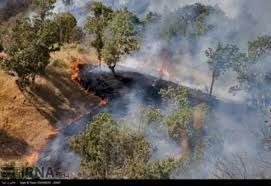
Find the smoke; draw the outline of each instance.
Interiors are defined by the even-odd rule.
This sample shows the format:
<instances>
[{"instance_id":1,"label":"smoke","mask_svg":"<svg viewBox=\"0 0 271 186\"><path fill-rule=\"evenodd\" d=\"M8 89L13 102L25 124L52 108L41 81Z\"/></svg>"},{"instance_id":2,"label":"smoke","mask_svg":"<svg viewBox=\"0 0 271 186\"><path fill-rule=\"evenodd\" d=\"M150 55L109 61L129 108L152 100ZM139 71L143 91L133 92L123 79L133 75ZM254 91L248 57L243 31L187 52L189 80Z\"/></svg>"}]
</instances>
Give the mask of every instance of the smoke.
<instances>
[{"instance_id":1,"label":"smoke","mask_svg":"<svg viewBox=\"0 0 271 186\"><path fill-rule=\"evenodd\" d=\"M270 30L270 25L267 20L269 16L268 8L271 8L270 1L263 0L259 3L254 1L203 1L192 1L176 0L169 3L166 1L150 1L148 11L158 12L161 16L161 21L154 23L147 28L144 37L144 43L139 53L132 57L128 58L124 64L130 67L136 66L140 72L145 71L158 76L157 69L161 66L163 62L161 58L161 52L165 47L172 53L169 59L171 68L170 77L165 77L170 80L187 86L201 90L206 92L210 88L211 74L206 62L207 59L204 52L208 47L215 47L219 41L224 43L235 44L240 47L243 51L247 51L247 43L259 36L269 34ZM207 17L206 22L215 28L198 38L196 42L190 38L180 36L172 37L169 43L163 39L158 37L161 29L173 28L178 22L179 14L189 8L187 5L191 5L196 2L214 6L220 12L211 14ZM222 99L238 101L243 101L247 99L246 92L239 92L234 96L227 91L231 86L235 85L236 79L236 73L229 71L225 75L220 77L215 83L215 88L214 95Z\"/></svg>"},{"instance_id":2,"label":"smoke","mask_svg":"<svg viewBox=\"0 0 271 186\"><path fill-rule=\"evenodd\" d=\"M0 9L2 9L6 7L7 5L8 0L1 0L0 3Z\"/></svg>"},{"instance_id":3,"label":"smoke","mask_svg":"<svg viewBox=\"0 0 271 186\"><path fill-rule=\"evenodd\" d=\"M269 23L271 4L270 0L173 0L169 1L163 0L103 0L101 1L115 9L125 7L134 12L141 18L150 11L157 13L161 17L160 21L151 22L144 31L141 49L134 55L122 60L122 65L130 67L139 72L152 75L184 85L193 88L208 92L211 80L211 73L206 62L207 59L204 52L208 47L215 47L219 41L224 43L235 44L243 51L247 51L247 43L259 36L270 34L271 25ZM224 102L212 107L212 115L204 129L208 136L218 136L214 140L214 146L204 148L204 157L199 167L195 166L191 166L185 173L187 174L173 173L172 178L211 178L217 169L217 163L220 163L220 159L228 161L229 167L235 160L234 155L242 155L246 158L247 174L248 178L253 178L257 177L250 163L257 166L267 166L258 162L261 158L267 162L270 162L270 152L263 145L263 141L266 136L262 136L261 129L266 131L270 130L267 124L265 116L256 109L251 109L245 106L249 95L242 91L234 95L228 91L230 87L236 85L237 80L236 75L233 71L228 71L216 80L214 90L214 95ZM194 9L189 6L195 3L200 3L214 7L216 11L207 16L205 22L212 26L213 29L202 35L197 37L196 41L183 35L178 35L166 40L160 36L161 29L167 29L176 25L182 16L193 14ZM169 155L174 155L180 153L182 149L170 138L164 128L157 128L156 125L150 125L146 132L146 137L156 151L152 155L152 159L159 159ZM136 92L137 88L134 88L130 94L116 101L117 105L111 107L111 111L119 110L124 107L128 109L127 120L132 121L133 127L141 127L140 117L137 111L141 109L142 96ZM92 0L74 0L73 6L65 6L61 1L57 1L56 5L55 12L70 11L76 16L79 21L79 25L83 26L87 13L84 6ZM270 72L270 60L264 59L262 64L257 64L252 67L252 71L257 71L258 74ZM266 82L262 82L261 86L257 91L269 91L267 87L271 87ZM266 175L270 176L270 169L260 168ZM164 59L162 51L166 48L169 56ZM228 168L233 170L233 174L237 177L236 167L233 166ZM116 118L119 118L119 113L113 112ZM162 76L160 70L161 66L164 66L162 70ZM223 178L223 172L219 175ZM225 171L228 167L223 167Z\"/></svg>"}]
</instances>

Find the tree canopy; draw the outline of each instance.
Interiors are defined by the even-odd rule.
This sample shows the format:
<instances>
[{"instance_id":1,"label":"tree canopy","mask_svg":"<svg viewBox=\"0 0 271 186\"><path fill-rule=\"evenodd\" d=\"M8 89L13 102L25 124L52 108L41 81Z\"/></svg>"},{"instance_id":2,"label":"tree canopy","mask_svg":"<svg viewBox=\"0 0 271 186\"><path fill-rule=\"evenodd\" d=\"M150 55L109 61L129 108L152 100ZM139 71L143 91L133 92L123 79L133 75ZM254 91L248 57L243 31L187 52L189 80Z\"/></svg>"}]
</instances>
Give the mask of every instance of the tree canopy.
<instances>
[{"instance_id":1,"label":"tree canopy","mask_svg":"<svg viewBox=\"0 0 271 186\"><path fill-rule=\"evenodd\" d=\"M62 12L64 13L60 13L55 16L55 20L59 27L60 41L60 43L70 43L71 41L71 39L76 30L77 21L75 17L69 12Z\"/></svg>"},{"instance_id":2,"label":"tree canopy","mask_svg":"<svg viewBox=\"0 0 271 186\"><path fill-rule=\"evenodd\" d=\"M177 162L175 158L170 157L160 160L150 161L150 157L151 149L150 145L146 140L143 133L139 131L132 131L118 124L113 119L111 115L106 113L101 113L93 118L86 130L72 139L71 144L72 148L76 150L82 157L79 177L91 179L159 179L157 178L168 179Z\"/></svg>"},{"instance_id":3,"label":"tree canopy","mask_svg":"<svg viewBox=\"0 0 271 186\"><path fill-rule=\"evenodd\" d=\"M225 71L232 67L232 64L236 62L238 51L239 53L239 49L237 46L228 44L224 46L222 43L218 43L217 47L215 49L209 48L205 51L205 53L208 58L207 62L211 71L212 71L212 80L209 93L210 97L212 95L214 83L217 78L221 75L225 73Z\"/></svg>"},{"instance_id":4,"label":"tree canopy","mask_svg":"<svg viewBox=\"0 0 271 186\"><path fill-rule=\"evenodd\" d=\"M98 58L101 62L102 55L101 53L103 46L104 48L104 31L109 22L112 18L113 11L111 8L104 5L100 2L93 1L89 6L89 9L92 14L92 15L88 17L85 26L85 30L94 37L92 38L91 44L96 50Z\"/></svg>"},{"instance_id":5,"label":"tree canopy","mask_svg":"<svg viewBox=\"0 0 271 186\"><path fill-rule=\"evenodd\" d=\"M43 73L45 69L49 62L50 52L58 49L57 44L59 40L59 34L58 25L54 21L50 20L42 20L38 18L31 20L27 18L23 18L21 19L17 19L15 24L10 25L13 27L7 29L6 33L2 39L3 51L6 53L8 57L0 61L0 64L3 69L14 72L19 77L18 81L22 85L28 82L30 78L34 81L37 74Z\"/></svg>"},{"instance_id":6,"label":"tree canopy","mask_svg":"<svg viewBox=\"0 0 271 186\"><path fill-rule=\"evenodd\" d=\"M134 51L139 47L139 41L137 37L133 22L133 14L126 10L120 10L122 11L118 11L114 12L112 20L109 24L106 30L106 32L104 36L104 46L101 53L104 60L115 76L115 68L117 63L119 62L120 58L128 54L130 54Z\"/></svg>"},{"instance_id":7,"label":"tree canopy","mask_svg":"<svg viewBox=\"0 0 271 186\"><path fill-rule=\"evenodd\" d=\"M56 2L56 0L33 0L33 2L32 2L35 9L35 10L40 18L41 19L43 20L48 16L52 14L51 11L54 7L54 5Z\"/></svg>"}]
</instances>

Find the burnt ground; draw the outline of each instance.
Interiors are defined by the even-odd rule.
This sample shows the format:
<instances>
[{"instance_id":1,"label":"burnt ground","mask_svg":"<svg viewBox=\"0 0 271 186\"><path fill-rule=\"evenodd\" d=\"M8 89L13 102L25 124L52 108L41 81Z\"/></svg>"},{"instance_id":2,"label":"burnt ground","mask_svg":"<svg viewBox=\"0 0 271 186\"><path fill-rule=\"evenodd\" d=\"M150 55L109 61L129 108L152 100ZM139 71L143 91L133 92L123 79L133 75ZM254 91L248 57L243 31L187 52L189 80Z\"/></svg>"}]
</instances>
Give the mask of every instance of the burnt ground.
<instances>
[{"instance_id":1,"label":"burnt ground","mask_svg":"<svg viewBox=\"0 0 271 186\"><path fill-rule=\"evenodd\" d=\"M80 65L80 74L79 74L81 86L90 92L94 92L99 97L108 99L109 101L108 105L97 107L96 109L92 109L89 113L82 116L75 120L69 125L61 129L58 135L49 140L49 144L43 149L38 162L38 166L48 166L60 168L65 171L75 171L79 168L80 162L80 158L69 149L68 144L68 140L70 137L83 130L93 116L101 112L108 112L117 116L125 116L125 115L129 109L129 104L133 101L137 101L139 97L144 106L154 105L159 107L161 103L161 99L159 92L161 88L176 87L181 86L174 83L167 81L148 75L139 73L123 67L117 70L118 77L114 77L110 71L98 68L88 64L86 65ZM212 107L219 105L229 112L228 115L234 115L234 109L241 109L247 112L247 108L239 104L230 102L228 103L218 100L214 97L209 97L209 95L200 91L192 89L189 89L189 99L191 104L206 103ZM133 98L127 96L127 95L133 94ZM239 117L238 115L233 117Z\"/></svg>"},{"instance_id":2,"label":"burnt ground","mask_svg":"<svg viewBox=\"0 0 271 186\"><path fill-rule=\"evenodd\" d=\"M113 100L126 94L136 90L144 100L152 102L157 99L158 103L160 98L159 93L160 89L164 88L173 87L181 87L178 84L145 74L138 73L126 67L119 67L116 78L109 70L98 68L89 64L80 65L80 73L79 75L82 88L83 87L87 90L91 92L95 92L96 95L102 98L106 98L110 100ZM197 90L188 88L189 92L189 100L194 104L202 102L217 102L216 98L212 97L210 98L208 94L202 92Z\"/></svg>"}]
</instances>

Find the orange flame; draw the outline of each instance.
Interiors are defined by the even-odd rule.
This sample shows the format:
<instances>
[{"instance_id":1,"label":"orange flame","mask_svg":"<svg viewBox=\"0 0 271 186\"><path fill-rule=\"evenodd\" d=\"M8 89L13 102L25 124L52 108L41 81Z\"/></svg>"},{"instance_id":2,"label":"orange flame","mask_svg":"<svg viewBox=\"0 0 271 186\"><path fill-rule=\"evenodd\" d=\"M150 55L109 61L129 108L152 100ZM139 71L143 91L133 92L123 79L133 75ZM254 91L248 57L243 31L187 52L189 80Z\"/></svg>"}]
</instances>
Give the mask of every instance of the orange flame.
<instances>
[{"instance_id":1,"label":"orange flame","mask_svg":"<svg viewBox=\"0 0 271 186\"><path fill-rule=\"evenodd\" d=\"M26 163L29 163L27 164L32 165L37 162L38 159L41 151L42 147L33 147L31 151L31 153L30 153L27 155L26 155L24 159L25 159ZM48 140L53 136L57 134L59 132L58 129L55 129L51 131L47 134L46 143L44 144L48 144Z\"/></svg>"},{"instance_id":2,"label":"orange flame","mask_svg":"<svg viewBox=\"0 0 271 186\"><path fill-rule=\"evenodd\" d=\"M47 140L48 140L52 137L58 134L59 133L58 129L55 129L53 130L46 135L48 135Z\"/></svg>"},{"instance_id":3,"label":"orange flame","mask_svg":"<svg viewBox=\"0 0 271 186\"><path fill-rule=\"evenodd\" d=\"M8 58L7 54L3 52L0 52L0 60Z\"/></svg>"},{"instance_id":4,"label":"orange flame","mask_svg":"<svg viewBox=\"0 0 271 186\"><path fill-rule=\"evenodd\" d=\"M35 146L32 150L32 153L26 156L25 158L26 162L30 165L32 165L37 162L41 149L39 148L35 148Z\"/></svg>"},{"instance_id":5,"label":"orange flame","mask_svg":"<svg viewBox=\"0 0 271 186\"><path fill-rule=\"evenodd\" d=\"M79 77L79 70L78 65L80 64L80 60L78 58L77 60L72 62L71 65L71 79L77 83L78 83L80 82Z\"/></svg>"},{"instance_id":6,"label":"orange flame","mask_svg":"<svg viewBox=\"0 0 271 186\"><path fill-rule=\"evenodd\" d=\"M162 63L159 69L158 68L159 76L161 77L166 76L168 79L170 76L170 74L168 70L169 69L168 54L167 50L165 49L163 49L162 52L162 57L161 55L162 61Z\"/></svg>"},{"instance_id":7,"label":"orange flame","mask_svg":"<svg viewBox=\"0 0 271 186\"><path fill-rule=\"evenodd\" d=\"M100 106L108 104L109 100L105 98L103 100L102 98L99 104Z\"/></svg>"}]
</instances>

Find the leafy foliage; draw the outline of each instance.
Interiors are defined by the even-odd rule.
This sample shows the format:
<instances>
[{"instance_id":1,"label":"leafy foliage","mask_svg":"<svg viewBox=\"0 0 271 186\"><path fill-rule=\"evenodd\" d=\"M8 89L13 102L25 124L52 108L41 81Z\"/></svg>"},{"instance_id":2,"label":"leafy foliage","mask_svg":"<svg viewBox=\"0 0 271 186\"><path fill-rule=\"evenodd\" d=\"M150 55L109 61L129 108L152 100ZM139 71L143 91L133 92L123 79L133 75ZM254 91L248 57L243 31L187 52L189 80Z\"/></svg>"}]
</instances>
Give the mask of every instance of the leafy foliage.
<instances>
[{"instance_id":1,"label":"leafy foliage","mask_svg":"<svg viewBox=\"0 0 271 186\"><path fill-rule=\"evenodd\" d=\"M179 109L171 114L166 118L164 122L168 130L169 134L173 139L178 140L182 139L185 136L183 135L192 136L192 134L191 133L193 125L192 116L192 112L191 110L187 108L182 108L184 109Z\"/></svg>"},{"instance_id":2,"label":"leafy foliage","mask_svg":"<svg viewBox=\"0 0 271 186\"><path fill-rule=\"evenodd\" d=\"M35 75L43 73L45 69L49 62L50 55L50 51L53 51L57 49L55 44L59 42L58 33L58 27L56 23L50 20L43 20L36 18L31 21L26 18L16 20L16 23L12 25L12 27L7 30L5 35L2 39L4 51L8 56L7 58L0 61L1 67L6 70L15 72L19 79L18 79L20 84L23 85L28 82L30 77L34 83Z\"/></svg>"},{"instance_id":3,"label":"leafy foliage","mask_svg":"<svg viewBox=\"0 0 271 186\"><path fill-rule=\"evenodd\" d=\"M101 60L101 51L104 45L103 37L104 31L109 22L112 18L113 11L111 8L104 5L100 2L97 2L95 1L89 5L89 9L92 14L89 18L88 16L85 26L85 30L90 34L93 35L94 39L92 40L91 45L96 49L97 55L99 60Z\"/></svg>"},{"instance_id":4,"label":"leafy foliage","mask_svg":"<svg viewBox=\"0 0 271 186\"><path fill-rule=\"evenodd\" d=\"M154 123L158 122L156 123L161 123L163 119L163 115L162 115L160 110L153 107L149 107L151 108L146 108L142 110L141 115L143 119L143 121L142 122L148 125L149 124Z\"/></svg>"},{"instance_id":5,"label":"leafy foliage","mask_svg":"<svg viewBox=\"0 0 271 186\"><path fill-rule=\"evenodd\" d=\"M133 14L132 14L126 10L123 10L115 12L114 13L112 20L108 25L106 34L104 37L104 46L102 50L102 57L114 74L115 74L114 68L122 56L129 54L138 48L139 44L138 39L136 36L136 34L133 23Z\"/></svg>"},{"instance_id":6,"label":"leafy foliage","mask_svg":"<svg viewBox=\"0 0 271 186\"><path fill-rule=\"evenodd\" d=\"M174 102L172 103L179 103L177 104L181 107L187 107L189 103L187 96L188 96L188 89L180 87L181 88L175 88L161 89L160 91L160 95L161 93L162 97L170 100Z\"/></svg>"},{"instance_id":7,"label":"leafy foliage","mask_svg":"<svg viewBox=\"0 0 271 186\"><path fill-rule=\"evenodd\" d=\"M270 93L271 91L269 85L271 81L271 75L268 69L269 63L270 52L271 50L270 45L271 41L270 36L260 36L256 40L249 42L248 46L248 50L247 54L241 53L239 52L233 65L233 69L237 74L238 85L231 88L232 93L239 90L244 90L249 94L250 98L250 103L255 106L259 108L263 111L266 112L269 105L271 101L270 97L271 97Z\"/></svg>"},{"instance_id":8,"label":"leafy foliage","mask_svg":"<svg viewBox=\"0 0 271 186\"><path fill-rule=\"evenodd\" d=\"M85 30L92 36L93 36L91 44L96 50L98 58L101 62L102 58L108 66L112 71L115 76L115 66L122 56L129 54L133 51L138 48L138 40L136 37L136 33L134 25L140 23L140 20L133 14L127 10L119 10L114 12L111 8L104 5L100 2L95 1L89 4L89 9L92 15L88 17L85 26Z\"/></svg>"},{"instance_id":9,"label":"leafy foliage","mask_svg":"<svg viewBox=\"0 0 271 186\"><path fill-rule=\"evenodd\" d=\"M65 13L60 13L56 15L55 20L59 27L60 41L60 43L70 43L72 37L74 33L76 28L77 22L76 18L70 13L68 12L63 12Z\"/></svg>"},{"instance_id":10,"label":"leafy foliage","mask_svg":"<svg viewBox=\"0 0 271 186\"><path fill-rule=\"evenodd\" d=\"M271 36L269 36L265 35L265 36L258 37L257 39L248 43L248 53L250 58L256 60L258 58L263 57L269 54L270 54L271 48Z\"/></svg>"},{"instance_id":11,"label":"leafy foliage","mask_svg":"<svg viewBox=\"0 0 271 186\"><path fill-rule=\"evenodd\" d=\"M209 48L205 51L205 53L208 58L207 62L211 71L212 71L212 81L210 89L210 95L212 95L213 87L215 79L217 79L219 76L224 74L226 70L228 70L235 62L240 56L238 55L239 49L239 48L234 45L230 45L228 44L224 46L220 43L219 42L217 46L215 49Z\"/></svg>"},{"instance_id":12,"label":"leafy foliage","mask_svg":"<svg viewBox=\"0 0 271 186\"><path fill-rule=\"evenodd\" d=\"M215 14L220 15L221 13L220 11L210 6L206 6L199 3L195 3L197 4L189 5L185 6L174 11L169 13L161 19L161 24L160 31L162 38L169 39L173 37L191 37L203 35L213 28L213 25L209 24L206 20L208 16L212 14L215 15Z\"/></svg>"},{"instance_id":13,"label":"leafy foliage","mask_svg":"<svg viewBox=\"0 0 271 186\"><path fill-rule=\"evenodd\" d=\"M124 179L161 178L169 178L171 170L173 169L176 162L174 158L167 158L163 160L151 161L149 160L151 151L149 143L145 139L143 133L130 131L117 124L112 118L110 114L103 113L94 117L92 121L88 126L85 132L78 135L71 140L71 147L81 154L82 157L81 166L79 177L95 179L116 179L120 178Z\"/></svg>"}]
</instances>

